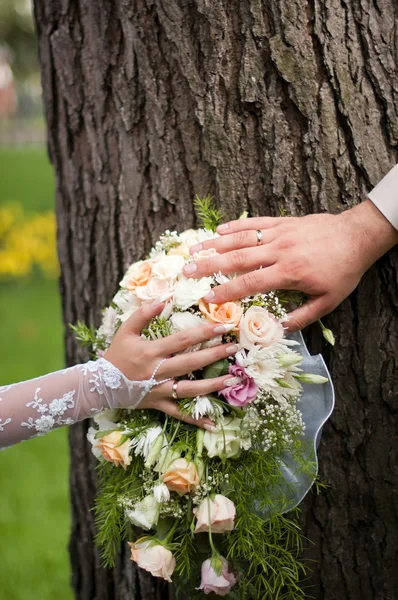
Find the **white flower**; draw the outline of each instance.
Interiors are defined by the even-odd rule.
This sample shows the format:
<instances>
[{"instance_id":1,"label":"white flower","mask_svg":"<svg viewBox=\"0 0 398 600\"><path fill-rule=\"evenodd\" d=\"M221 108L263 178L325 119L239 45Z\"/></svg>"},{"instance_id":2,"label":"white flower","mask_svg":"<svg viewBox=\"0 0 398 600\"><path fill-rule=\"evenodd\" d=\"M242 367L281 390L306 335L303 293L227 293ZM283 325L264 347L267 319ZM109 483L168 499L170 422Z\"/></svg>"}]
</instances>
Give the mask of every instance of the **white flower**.
<instances>
[{"instance_id":1,"label":"white flower","mask_svg":"<svg viewBox=\"0 0 398 600\"><path fill-rule=\"evenodd\" d=\"M158 483L160 484L155 485L153 489L153 494L155 498L158 503L165 503L169 501L170 499L170 492L166 484L162 483Z\"/></svg>"},{"instance_id":2,"label":"white flower","mask_svg":"<svg viewBox=\"0 0 398 600\"><path fill-rule=\"evenodd\" d=\"M241 350L236 354L236 362L243 367L249 376L252 377L258 387L263 388L270 386L276 386L275 380L278 379L283 378L285 371L275 355L272 346L268 348L263 348L256 346L248 352Z\"/></svg>"},{"instance_id":3,"label":"white flower","mask_svg":"<svg viewBox=\"0 0 398 600\"><path fill-rule=\"evenodd\" d=\"M223 413L222 409L219 405L214 402L207 396L197 396L194 400L194 408L192 414L192 416L196 419L202 418L204 416L214 417L215 416L221 416Z\"/></svg>"},{"instance_id":4,"label":"white flower","mask_svg":"<svg viewBox=\"0 0 398 600\"><path fill-rule=\"evenodd\" d=\"M141 303L134 292L131 292L127 290L121 290L114 296L113 301L120 310L122 310L122 314L117 317L123 322L125 321L140 307Z\"/></svg>"},{"instance_id":5,"label":"white flower","mask_svg":"<svg viewBox=\"0 0 398 600\"><path fill-rule=\"evenodd\" d=\"M96 414L93 419L98 426L98 431L112 431L119 428L118 423L117 425L116 420L117 410L105 410Z\"/></svg>"},{"instance_id":6,"label":"white flower","mask_svg":"<svg viewBox=\"0 0 398 600\"><path fill-rule=\"evenodd\" d=\"M117 318L118 314L115 308L108 306L103 312L103 318L102 323L98 330L97 335L99 337L104 337L107 344L110 344L114 335Z\"/></svg>"},{"instance_id":7,"label":"white flower","mask_svg":"<svg viewBox=\"0 0 398 600\"><path fill-rule=\"evenodd\" d=\"M153 301L156 299L163 301L170 300L173 296L176 284L175 278L161 278L154 276L149 281L147 285L138 287L135 292L137 297L142 301Z\"/></svg>"},{"instance_id":8,"label":"white flower","mask_svg":"<svg viewBox=\"0 0 398 600\"><path fill-rule=\"evenodd\" d=\"M126 510L126 516L133 524L146 530L150 529L155 525L157 525L160 512L160 504L158 503L153 495L148 495L141 501L136 504L132 510Z\"/></svg>"},{"instance_id":9,"label":"white flower","mask_svg":"<svg viewBox=\"0 0 398 600\"><path fill-rule=\"evenodd\" d=\"M212 278L210 277L204 277L200 279L188 279L182 276L178 282L174 294L174 303L180 308L184 310L196 304L198 304L199 300L209 292L211 288Z\"/></svg>"},{"instance_id":10,"label":"white flower","mask_svg":"<svg viewBox=\"0 0 398 600\"><path fill-rule=\"evenodd\" d=\"M159 426L153 426L148 428L142 432L132 440L132 444L136 455L142 455L146 461L147 460L152 447L152 445L159 435L163 434L163 429ZM165 440L165 444L167 445L167 440Z\"/></svg>"},{"instance_id":11,"label":"white flower","mask_svg":"<svg viewBox=\"0 0 398 600\"><path fill-rule=\"evenodd\" d=\"M153 265L152 274L160 279L175 279L179 275L180 275L185 264L185 260L182 256L176 255L168 255L163 257Z\"/></svg>"},{"instance_id":12,"label":"white flower","mask_svg":"<svg viewBox=\"0 0 398 600\"><path fill-rule=\"evenodd\" d=\"M198 327L202 325L206 325L206 321L199 316L195 315L190 312L176 312L171 316L170 320L172 324L173 328L173 332L176 333Z\"/></svg>"},{"instance_id":13,"label":"white flower","mask_svg":"<svg viewBox=\"0 0 398 600\"><path fill-rule=\"evenodd\" d=\"M219 420L213 432L206 431L204 435L203 442L208 452L209 457L220 456L231 458L238 457L244 444L246 450L252 445L249 437L243 441L240 436L242 420L238 418L234 418L223 416Z\"/></svg>"},{"instance_id":14,"label":"white flower","mask_svg":"<svg viewBox=\"0 0 398 600\"><path fill-rule=\"evenodd\" d=\"M202 228L197 230L197 238L199 243L203 242L210 239L215 239L221 236L218 234L208 229L206 229Z\"/></svg>"},{"instance_id":15,"label":"white flower","mask_svg":"<svg viewBox=\"0 0 398 600\"><path fill-rule=\"evenodd\" d=\"M92 445L91 450L94 456L99 460L103 461L104 459L102 455L102 452L100 448L95 445L98 444L98 439L95 437L98 432L94 427L89 427L87 435L87 439L91 444Z\"/></svg>"}]
</instances>

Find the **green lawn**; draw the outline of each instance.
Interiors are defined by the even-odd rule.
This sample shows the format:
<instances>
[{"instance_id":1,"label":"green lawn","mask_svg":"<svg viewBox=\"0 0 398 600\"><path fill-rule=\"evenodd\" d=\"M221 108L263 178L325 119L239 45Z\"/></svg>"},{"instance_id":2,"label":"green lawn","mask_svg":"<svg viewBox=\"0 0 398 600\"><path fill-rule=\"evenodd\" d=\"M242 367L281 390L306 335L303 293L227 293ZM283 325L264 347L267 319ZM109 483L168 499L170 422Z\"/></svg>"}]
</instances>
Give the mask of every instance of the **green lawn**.
<instances>
[{"instance_id":1,"label":"green lawn","mask_svg":"<svg viewBox=\"0 0 398 600\"><path fill-rule=\"evenodd\" d=\"M45 437L37 438L11 448L0 453L0 597L5 600L72 600L73 596L69 585L70 571L67 551L70 523L68 488L68 463L67 430L61 429ZM0 346L0 385L33 377L63 367L63 352L60 304L56 281L35 278L27 281L0 285L0 328L2 342ZM21 202L28 211L37 211L53 209L53 176L44 151L0 151L0 205L14 200Z\"/></svg>"}]
</instances>

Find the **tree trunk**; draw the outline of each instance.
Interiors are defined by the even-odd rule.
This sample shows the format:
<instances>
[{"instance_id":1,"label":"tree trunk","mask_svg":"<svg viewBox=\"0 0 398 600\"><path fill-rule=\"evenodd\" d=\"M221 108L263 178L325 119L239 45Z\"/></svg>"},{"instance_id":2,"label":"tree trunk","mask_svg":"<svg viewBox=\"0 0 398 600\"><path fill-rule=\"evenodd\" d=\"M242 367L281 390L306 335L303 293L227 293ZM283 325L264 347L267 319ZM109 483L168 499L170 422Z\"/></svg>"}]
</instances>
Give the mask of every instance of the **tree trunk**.
<instances>
[{"instance_id":1,"label":"tree trunk","mask_svg":"<svg viewBox=\"0 0 398 600\"><path fill-rule=\"evenodd\" d=\"M229 218L246 209L252 215L277 215L282 208L294 215L323 211L338 212L359 202L397 160L398 134L397 99L397 6L394 0L181 0L35 0L50 156L56 170L59 258L65 324L81 320L98 325L101 310L111 298L126 266L146 253L162 231L194 225L193 195L211 193ZM301 514L305 533L315 543L307 553L314 562L307 593L318 600L393 600L397 591L397 469L398 257L393 251L367 273L356 292L327 319L339 341L331 353L320 339L319 330L309 330L311 351L323 351L330 364L337 395L337 408L325 429L319 452L321 479L330 486L318 496L309 494ZM95 492L94 467L84 422L71 429L73 531L70 545L75 596L83 600L171 598L173 593L129 562L128 548L122 547L115 570L104 570L93 544L94 527L91 509ZM66 353L68 365L85 357L66 326Z\"/></svg>"}]
</instances>

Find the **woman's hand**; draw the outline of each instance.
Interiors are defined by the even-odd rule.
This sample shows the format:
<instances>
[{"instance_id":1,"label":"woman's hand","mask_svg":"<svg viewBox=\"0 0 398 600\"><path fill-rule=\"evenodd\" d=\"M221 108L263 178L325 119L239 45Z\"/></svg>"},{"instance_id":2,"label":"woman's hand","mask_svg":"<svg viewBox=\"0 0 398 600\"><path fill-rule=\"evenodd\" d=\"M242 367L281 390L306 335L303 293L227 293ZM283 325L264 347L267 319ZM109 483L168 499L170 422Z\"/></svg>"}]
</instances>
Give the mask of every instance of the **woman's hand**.
<instances>
[{"instance_id":1,"label":"woman's hand","mask_svg":"<svg viewBox=\"0 0 398 600\"><path fill-rule=\"evenodd\" d=\"M338 215L319 214L302 217L254 218L232 221L217 228L220 237L191 247L191 254L213 247L219 254L187 265L184 270L187 277L202 277L211 275L220 271L225 274L234 273L246 273L229 282L215 288L205 297L207 301L218 304L255 294L279 289L298 290L310 297L305 304L290 314L286 326L291 331L301 329L330 312L354 290L364 273L377 259L398 242L398 233L371 201L367 201ZM257 245L257 229L262 233L261 245Z\"/></svg>"},{"instance_id":2,"label":"woman's hand","mask_svg":"<svg viewBox=\"0 0 398 600\"><path fill-rule=\"evenodd\" d=\"M148 325L149 321L163 310L165 304L155 305L148 304L141 307L120 327L104 357L115 366L131 381L149 380L157 367L156 380L173 379L154 387L140 403L139 408L156 409L176 418L203 428L213 427L214 423L208 418L196 419L181 412L172 399L174 379L181 377L235 353L238 349L236 345L221 344L194 352L179 354L186 349L227 332L228 328L219 324L204 325L160 339L149 341L141 338L141 332ZM190 398L219 391L225 387L229 375L222 377L192 381L188 379L178 380L177 393L179 398Z\"/></svg>"}]
</instances>

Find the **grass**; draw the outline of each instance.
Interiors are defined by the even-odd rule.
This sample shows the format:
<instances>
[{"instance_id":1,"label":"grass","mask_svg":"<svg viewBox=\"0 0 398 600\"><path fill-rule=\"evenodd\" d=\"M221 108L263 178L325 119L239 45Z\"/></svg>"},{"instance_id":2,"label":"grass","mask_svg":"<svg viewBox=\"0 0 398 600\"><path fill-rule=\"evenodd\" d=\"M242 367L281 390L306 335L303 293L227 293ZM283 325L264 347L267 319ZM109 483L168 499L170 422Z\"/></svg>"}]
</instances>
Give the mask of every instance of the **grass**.
<instances>
[{"instance_id":1,"label":"grass","mask_svg":"<svg viewBox=\"0 0 398 600\"><path fill-rule=\"evenodd\" d=\"M0 581L1 599L10 600L72 600L73 596L69 583L70 572L67 548L70 526L67 431L62 429L48 435L17 445L0 453ZM0 385L31 378L61 368L63 364L63 348L60 303L56 281L34 278L26 281L0 285L0 327L3 342L0 346ZM0 204L15 201L21 202L25 209L33 212L51 209L53 205L54 186L52 173L45 151L0 151Z\"/></svg>"}]
</instances>

